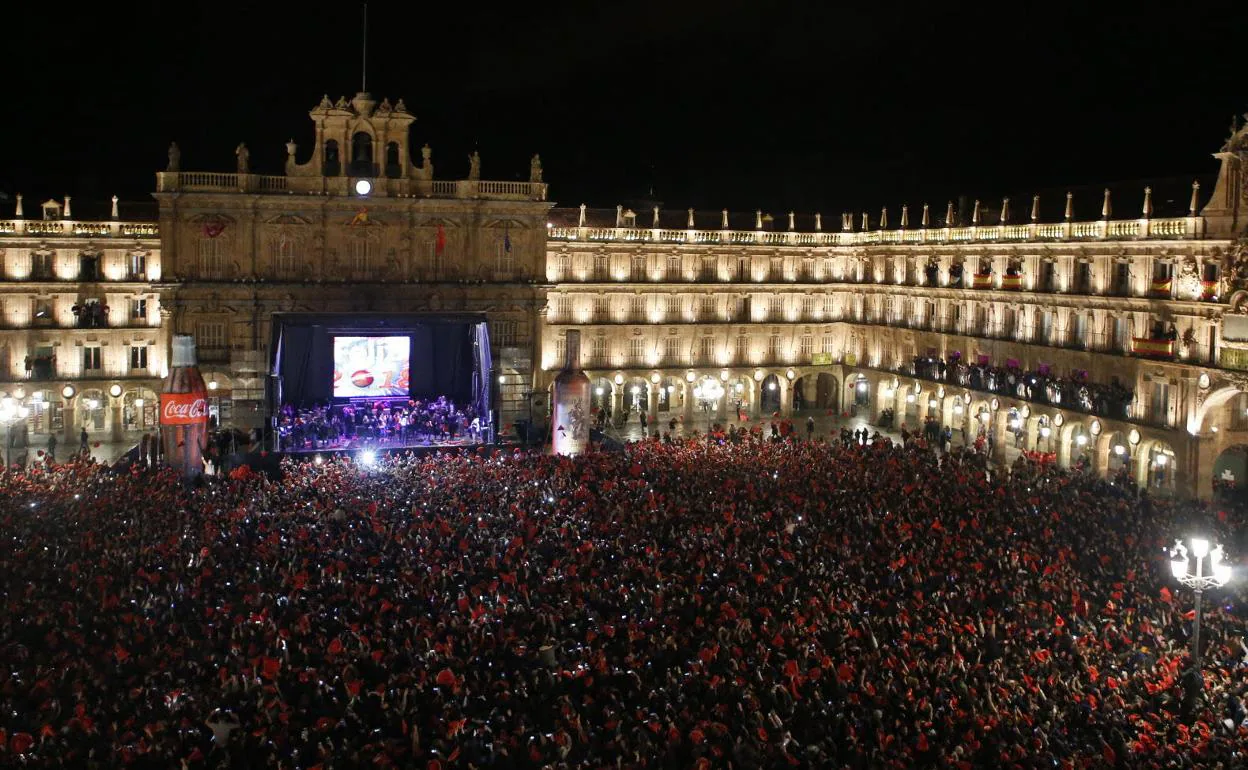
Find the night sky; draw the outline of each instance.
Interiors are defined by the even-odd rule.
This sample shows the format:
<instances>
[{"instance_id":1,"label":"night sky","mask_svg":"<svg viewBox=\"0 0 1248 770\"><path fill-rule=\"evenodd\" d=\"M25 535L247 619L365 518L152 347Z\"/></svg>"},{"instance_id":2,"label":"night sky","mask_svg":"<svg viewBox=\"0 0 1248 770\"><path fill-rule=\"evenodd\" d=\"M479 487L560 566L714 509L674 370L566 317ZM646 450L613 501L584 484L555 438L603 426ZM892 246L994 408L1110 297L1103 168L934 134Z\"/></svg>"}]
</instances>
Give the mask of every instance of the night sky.
<instances>
[{"instance_id":1,"label":"night sky","mask_svg":"<svg viewBox=\"0 0 1248 770\"><path fill-rule=\"evenodd\" d=\"M1113 15L1085 2L1075 11L1047 3L925 3L921 9L871 2L850 11L815 2L797 4L643 0L629 3L512 3L499 9L475 3L370 3L368 88L376 97L403 98L415 116L412 145L431 144L438 178L463 178L469 151L480 150L484 179L527 178L529 155L541 152L552 198L561 205L612 206L653 195L668 208L836 212L932 201L934 212L958 194L979 197L1118 181L1210 174L1233 115L1248 111L1248 63L1244 54L1248 12L1227 10L1245 3L1184 3L1163 14L1144 2ZM360 4L82 3L74 12L23 2L6 36L6 159L0 166L0 192L24 192L28 204L47 197L147 199L172 139L183 148L183 170L234 171L237 142L246 141L256 173L281 173L286 139L295 138L306 161L313 131L307 113L326 92L333 100L360 90Z\"/></svg>"}]
</instances>

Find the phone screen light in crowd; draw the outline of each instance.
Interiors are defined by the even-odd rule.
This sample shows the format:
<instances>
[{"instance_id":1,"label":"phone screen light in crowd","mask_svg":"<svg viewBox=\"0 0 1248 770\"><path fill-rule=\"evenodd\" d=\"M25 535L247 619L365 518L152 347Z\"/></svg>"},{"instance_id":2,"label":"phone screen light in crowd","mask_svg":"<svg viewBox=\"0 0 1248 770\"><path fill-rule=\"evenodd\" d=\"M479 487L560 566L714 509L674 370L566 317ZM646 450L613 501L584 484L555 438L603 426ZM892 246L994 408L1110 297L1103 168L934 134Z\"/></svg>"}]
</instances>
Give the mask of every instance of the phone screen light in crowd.
<instances>
[{"instance_id":1,"label":"phone screen light in crowd","mask_svg":"<svg viewBox=\"0 0 1248 770\"><path fill-rule=\"evenodd\" d=\"M375 465L377 461L377 455L374 449L365 449L359 454L360 464L366 467L371 467Z\"/></svg>"}]
</instances>

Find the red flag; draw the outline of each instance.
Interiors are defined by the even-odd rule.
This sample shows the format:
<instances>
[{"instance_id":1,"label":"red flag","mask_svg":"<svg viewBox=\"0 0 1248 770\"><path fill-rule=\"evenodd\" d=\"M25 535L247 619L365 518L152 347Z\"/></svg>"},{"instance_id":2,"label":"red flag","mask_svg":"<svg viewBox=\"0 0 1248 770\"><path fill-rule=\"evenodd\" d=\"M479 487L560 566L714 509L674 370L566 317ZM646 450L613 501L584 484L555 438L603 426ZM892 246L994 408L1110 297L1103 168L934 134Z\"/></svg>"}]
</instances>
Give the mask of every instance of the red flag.
<instances>
[{"instance_id":1,"label":"red flag","mask_svg":"<svg viewBox=\"0 0 1248 770\"><path fill-rule=\"evenodd\" d=\"M435 245L436 254L441 257L446 245L446 235L444 227L441 223L439 223L437 229Z\"/></svg>"}]
</instances>

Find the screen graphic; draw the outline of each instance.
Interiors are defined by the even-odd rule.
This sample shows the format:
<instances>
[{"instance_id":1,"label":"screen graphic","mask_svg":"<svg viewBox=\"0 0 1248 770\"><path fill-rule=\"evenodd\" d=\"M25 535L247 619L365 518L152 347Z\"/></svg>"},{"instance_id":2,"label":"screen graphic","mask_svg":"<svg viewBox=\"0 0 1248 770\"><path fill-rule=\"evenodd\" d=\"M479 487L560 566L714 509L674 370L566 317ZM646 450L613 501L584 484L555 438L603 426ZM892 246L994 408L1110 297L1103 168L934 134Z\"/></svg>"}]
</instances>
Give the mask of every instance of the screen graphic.
<instances>
[{"instance_id":1,"label":"screen graphic","mask_svg":"<svg viewBox=\"0 0 1248 770\"><path fill-rule=\"evenodd\" d=\"M333 397L341 398L407 396L409 389L410 339L403 336L376 336L372 337L336 336L333 338L334 354Z\"/></svg>"}]
</instances>

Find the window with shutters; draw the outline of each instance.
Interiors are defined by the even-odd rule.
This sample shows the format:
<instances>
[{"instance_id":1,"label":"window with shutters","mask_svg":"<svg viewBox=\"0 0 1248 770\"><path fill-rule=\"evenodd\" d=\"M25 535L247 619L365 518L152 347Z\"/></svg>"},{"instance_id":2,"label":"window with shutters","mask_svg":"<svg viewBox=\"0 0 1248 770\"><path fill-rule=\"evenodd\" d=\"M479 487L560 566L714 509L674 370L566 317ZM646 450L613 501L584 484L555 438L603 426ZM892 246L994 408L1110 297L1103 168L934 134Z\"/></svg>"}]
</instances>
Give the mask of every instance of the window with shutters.
<instances>
[{"instance_id":1,"label":"window with shutters","mask_svg":"<svg viewBox=\"0 0 1248 770\"><path fill-rule=\"evenodd\" d=\"M783 299L779 296L771 296L769 299L769 309L768 316L769 320L781 320L783 312Z\"/></svg>"},{"instance_id":2,"label":"window with shutters","mask_svg":"<svg viewBox=\"0 0 1248 770\"><path fill-rule=\"evenodd\" d=\"M131 370L146 370L148 366L148 345L131 345L129 349L129 365Z\"/></svg>"},{"instance_id":3,"label":"window with shutters","mask_svg":"<svg viewBox=\"0 0 1248 770\"><path fill-rule=\"evenodd\" d=\"M631 304L630 308L631 320L635 322L641 322L645 320L646 316L646 299L645 295L632 295L630 302Z\"/></svg>"},{"instance_id":4,"label":"window with shutters","mask_svg":"<svg viewBox=\"0 0 1248 770\"><path fill-rule=\"evenodd\" d=\"M701 296L700 321L707 322L716 320L717 316L716 307L716 299L714 295L709 294Z\"/></svg>"},{"instance_id":5,"label":"window with shutters","mask_svg":"<svg viewBox=\"0 0 1248 770\"><path fill-rule=\"evenodd\" d=\"M814 339L812 335L803 335L800 339L800 354L802 362L808 362L813 358L814 350Z\"/></svg>"},{"instance_id":6,"label":"window with shutters","mask_svg":"<svg viewBox=\"0 0 1248 770\"><path fill-rule=\"evenodd\" d=\"M496 254L496 271L509 274L515 271L515 263L513 247L509 234L506 233L497 239L495 248Z\"/></svg>"},{"instance_id":7,"label":"window with shutters","mask_svg":"<svg viewBox=\"0 0 1248 770\"><path fill-rule=\"evenodd\" d=\"M681 280L682 276L681 263L681 257L674 255L670 255L667 259L666 277L668 281L676 281Z\"/></svg>"},{"instance_id":8,"label":"window with shutters","mask_svg":"<svg viewBox=\"0 0 1248 770\"><path fill-rule=\"evenodd\" d=\"M608 341L606 337L595 337L591 340L590 355L590 364L596 366L605 366L608 362Z\"/></svg>"},{"instance_id":9,"label":"window with shutters","mask_svg":"<svg viewBox=\"0 0 1248 770\"><path fill-rule=\"evenodd\" d=\"M565 363L567 349L566 336L562 334L555 339L555 364L561 366Z\"/></svg>"},{"instance_id":10,"label":"window with shutters","mask_svg":"<svg viewBox=\"0 0 1248 770\"><path fill-rule=\"evenodd\" d=\"M102 362L101 347L98 345L85 345L83 348L83 372L94 372L102 369Z\"/></svg>"},{"instance_id":11,"label":"window with shutters","mask_svg":"<svg viewBox=\"0 0 1248 770\"><path fill-rule=\"evenodd\" d=\"M631 259L631 279L634 281L644 281L646 278L646 257L634 255Z\"/></svg>"},{"instance_id":12,"label":"window with shutters","mask_svg":"<svg viewBox=\"0 0 1248 770\"><path fill-rule=\"evenodd\" d=\"M702 337L699 341L699 363L708 364L714 362L714 337Z\"/></svg>"},{"instance_id":13,"label":"window with shutters","mask_svg":"<svg viewBox=\"0 0 1248 770\"><path fill-rule=\"evenodd\" d=\"M276 239L274 260L275 272L279 278L288 279L296 277L295 239L289 235L283 234Z\"/></svg>"},{"instance_id":14,"label":"window with shutters","mask_svg":"<svg viewBox=\"0 0 1248 770\"><path fill-rule=\"evenodd\" d=\"M770 335L768 341L767 352L768 360L773 362L781 360L781 339L779 335Z\"/></svg>"},{"instance_id":15,"label":"window with shutters","mask_svg":"<svg viewBox=\"0 0 1248 770\"><path fill-rule=\"evenodd\" d=\"M749 361L749 337L744 335L740 335L736 338L734 362L739 365Z\"/></svg>"},{"instance_id":16,"label":"window with shutters","mask_svg":"<svg viewBox=\"0 0 1248 770\"><path fill-rule=\"evenodd\" d=\"M132 281L141 281L146 280L146 254L140 253L130 253L127 259L127 272L126 279Z\"/></svg>"},{"instance_id":17,"label":"window with shutters","mask_svg":"<svg viewBox=\"0 0 1248 770\"><path fill-rule=\"evenodd\" d=\"M221 239L205 237L198 240L198 270L201 278L220 278L223 271L223 253Z\"/></svg>"},{"instance_id":18,"label":"window with shutters","mask_svg":"<svg viewBox=\"0 0 1248 770\"><path fill-rule=\"evenodd\" d=\"M834 336L829 334L827 335L823 335L821 341L821 352L825 354L832 354L834 351Z\"/></svg>"},{"instance_id":19,"label":"window with shutters","mask_svg":"<svg viewBox=\"0 0 1248 770\"><path fill-rule=\"evenodd\" d=\"M132 321L145 322L147 318L147 302L146 298L132 298L130 301L130 311L129 316Z\"/></svg>"},{"instance_id":20,"label":"window with shutters","mask_svg":"<svg viewBox=\"0 0 1248 770\"><path fill-rule=\"evenodd\" d=\"M357 238L350 243L351 270L355 279L367 280L372 278L371 272L374 265L376 249L376 244L364 238Z\"/></svg>"},{"instance_id":21,"label":"window with shutters","mask_svg":"<svg viewBox=\"0 0 1248 770\"><path fill-rule=\"evenodd\" d=\"M226 348L225 322L199 322L196 326L196 345L198 349L206 351L218 351Z\"/></svg>"},{"instance_id":22,"label":"window with shutters","mask_svg":"<svg viewBox=\"0 0 1248 770\"><path fill-rule=\"evenodd\" d=\"M513 320L496 320L489 323L492 347L513 347L517 345L518 327L518 322Z\"/></svg>"},{"instance_id":23,"label":"window with shutters","mask_svg":"<svg viewBox=\"0 0 1248 770\"><path fill-rule=\"evenodd\" d=\"M609 280L609 270L610 260L608 255L602 254L598 254L594 256L594 279L600 281Z\"/></svg>"},{"instance_id":24,"label":"window with shutters","mask_svg":"<svg viewBox=\"0 0 1248 770\"><path fill-rule=\"evenodd\" d=\"M683 363L681 359L681 342L679 338L673 337L669 337L664 340L664 348L663 355L665 363L669 365Z\"/></svg>"},{"instance_id":25,"label":"window with shutters","mask_svg":"<svg viewBox=\"0 0 1248 770\"><path fill-rule=\"evenodd\" d=\"M630 362L633 364L644 364L645 360L645 340L641 338L633 338L630 342Z\"/></svg>"}]
</instances>

